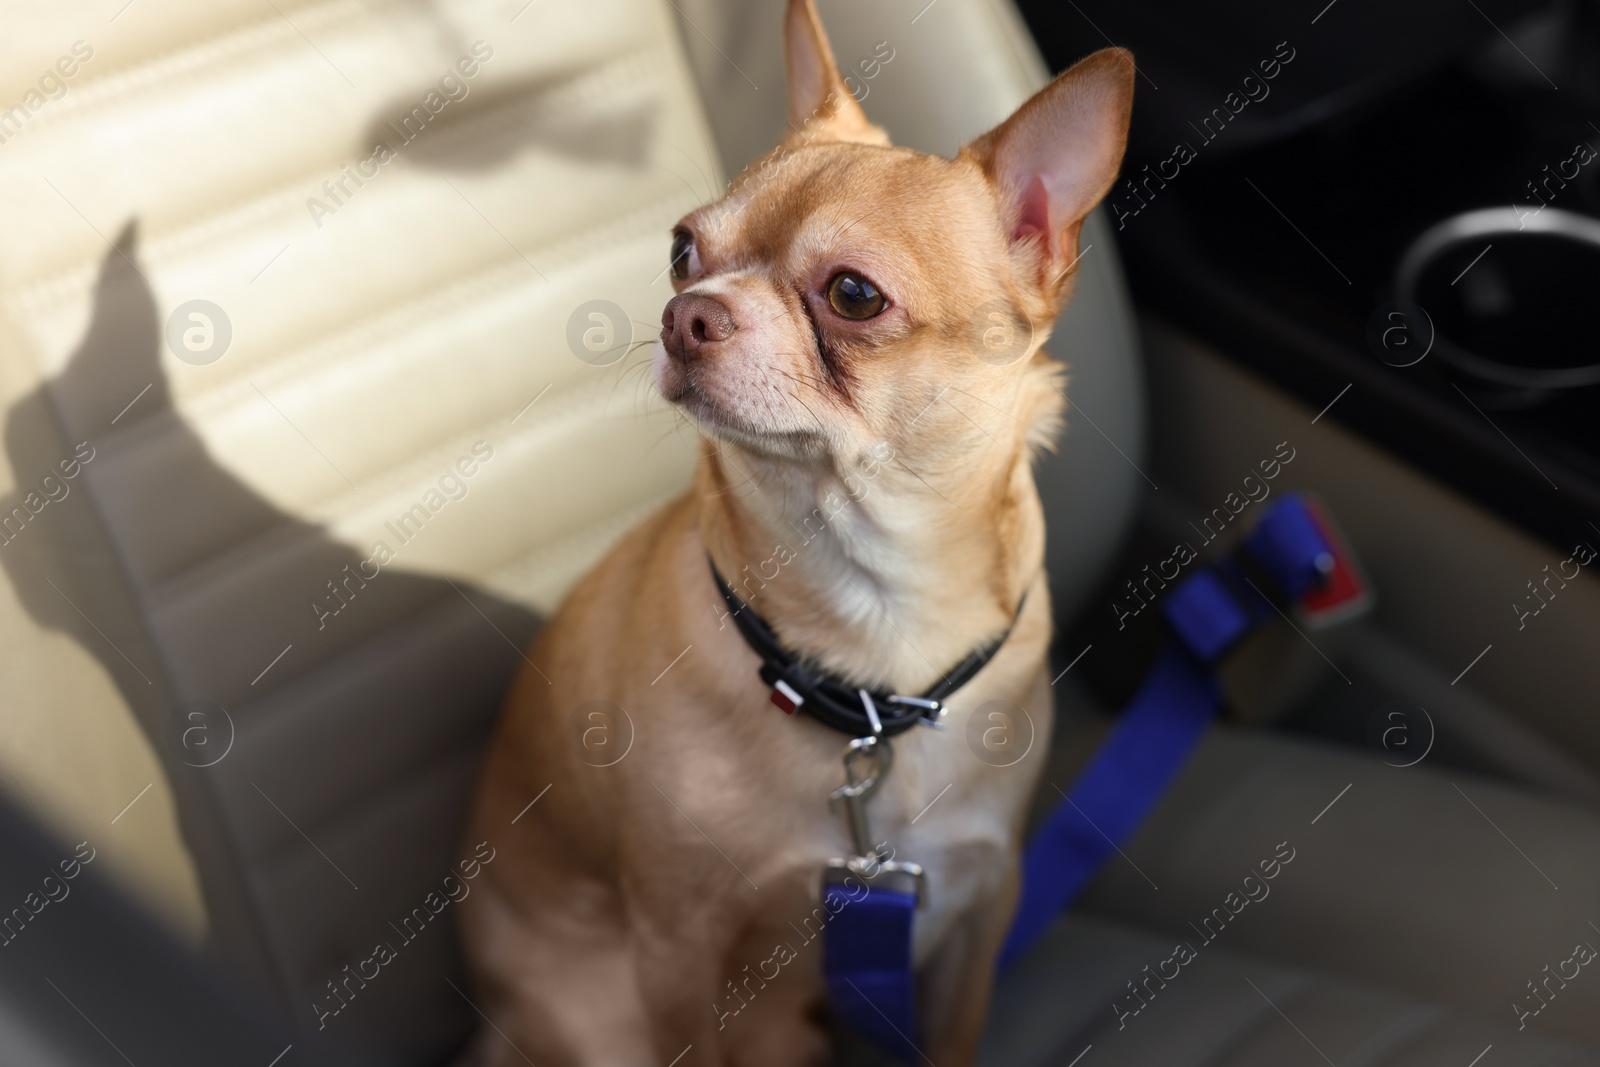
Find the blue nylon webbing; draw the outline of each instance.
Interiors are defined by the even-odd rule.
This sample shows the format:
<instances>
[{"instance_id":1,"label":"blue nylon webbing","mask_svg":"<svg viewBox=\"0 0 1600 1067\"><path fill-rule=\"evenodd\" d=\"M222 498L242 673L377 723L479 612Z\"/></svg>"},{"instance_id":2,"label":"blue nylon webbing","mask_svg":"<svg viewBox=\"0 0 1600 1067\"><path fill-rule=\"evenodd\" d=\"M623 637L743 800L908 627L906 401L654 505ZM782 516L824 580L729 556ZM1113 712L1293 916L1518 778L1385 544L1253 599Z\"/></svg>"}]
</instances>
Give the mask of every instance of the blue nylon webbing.
<instances>
[{"instance_id":1,"label":"blue nylon webbing","mask_svg":"<svg viewBox=\"0 0 1600 1067\"><path fill-rule=\"evenodd\" d=\"M913 894L860 884L854 894L838 883L823 886L823 904L831 915L823 943L823 968L832 1007L841 1021L908 1063L916 1059L914 986L911 951L911 929L917 900Z\"/></svg>"},{"instance_id":2,"label":"blue nylon webbing","mask_svg":"<svg viewBox=\"0 0 1600 1067\"><path fill-rule=\"evenodd\" d=\"M1002 970L1043 933L1112 852L1132 834L1165 790L1220 707L1221 693L1214 675L1175 646L1168 646L1131 703L1066 796L1040 826L1024 852L1020 903L998 964Z\"/></svg>"},{"instance_id":3,"label":"blue nylon webbing","mask_svg":"<svg viewBox=\"0 0 1600 1067\"><path fill-rule=\"evenodd\" d=\"M1230 559L1192 575L1169 592L1162 609L1172 635L1148 677L1069 792L1038 829L1023 854L1020 904L997 966L1002 969L1021 956L1071 902L1112 852L1130 837L1165 792L1223 703L1215 665L1242 636L1277 613L1238 560ZM917 1059L911 937L915 898L908 894L876 889L852 897L839 885L824 887L824 900L833 912L824 946L824 971L833 1007L840 1019L907 1063ZM1266 512L1243 543L1252 564L1278 588L1273 592L1295 599L1320 585L1334 558L1303 496L1288 494Z\"/></svg>"}]
</instances>

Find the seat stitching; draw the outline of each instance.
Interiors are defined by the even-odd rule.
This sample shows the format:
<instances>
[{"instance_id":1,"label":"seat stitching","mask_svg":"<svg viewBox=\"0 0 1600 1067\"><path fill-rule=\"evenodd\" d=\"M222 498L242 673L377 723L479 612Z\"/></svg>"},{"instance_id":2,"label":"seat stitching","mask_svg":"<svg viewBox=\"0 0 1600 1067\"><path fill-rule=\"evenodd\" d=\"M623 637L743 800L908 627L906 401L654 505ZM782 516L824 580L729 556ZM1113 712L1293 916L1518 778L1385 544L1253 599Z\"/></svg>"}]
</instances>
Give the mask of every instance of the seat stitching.
<instances>
[{"instance_id":1,"label":"seat stitching","mask_svg":"<svg viewBox=\"0 0 1600 1067\"><path fill-rule=\"evenodd\" d=\"M200 67L216 66L243 53L291 42L306 46L295 27L317 29L367 13L357 0L328 0L295 10L297 20L292 26L283 17L269 16L235 26L216 35L127 62L121 66L97 70L28 125L42 127L67 121L73 114L92 113L108 103L119 104L155 89L170 87L172 79Z\"/></svg>"},{"instance_id":2,"label":"seat stitching","mask_svg":"<svg viewBox=\"0 0 1600 1067\"><path fill-rule=\"evenodd\" d=\"M286 516L284 520L244 538L239 539L165 577L143 586L141 592L151 613L175 609L181 600L204 589L218 574L234 571L240 561L280 554L309 539L321 539L329 536L325 526L342 515L374 506L383 499L417 482L417 473L439 466L439 455L458 453L484 430L480 425L455 436L450 442L409 463L399 473L389 473L384 487L352 491L365 498L359 506L351 505L338 513L309 518ZM501 438L500 444L541 434L556 436L594 421L589 416L609 402L609 398L578 398L569 400L556 417L547 415L543 422L510 438Z\"/></svg>"},{"instance_id":3,"label":"seat stitching","mask_svg":"<svg viewBox=\"0 0 1600 1067\"><path fill-rule=\"evenodd\" d=\"M192 255L213 249L295 205L303 204L303 194L317 176L326 176L339 160L321 160L307 167L299 174L243 203L236 201L216 210L206 218L160 234L142 234L141 257L153 269L158 261L177 255ZM87 280L91 281L100 269L101 258L97 256L81 264L0 291L0 298L20 313L47 314L80 299ZM542 100L535 114L541 116L582 101L569 101L566 89L601 78L627 77L629 88L640 87L653 67L640 61L648 57L664 58L661 48L653 46L625 56L566 84L548 100ZM478 124L488 115L480 115L470 120Z\"/></svg>"},{"instance_id":4,"label":"seat stitching","mask_svg":"<svg viewBox=\"0 0 1600 1067\"><path fill-rule=\"evenodd\" d=\"M250 402L255 395L250 383L268 387L315 376L314 369L345 361L351 352L369 350L378 344L406 335L420 323L438 320L445 309L458 310L463 304L482 302L531 284L521 259L509 255L452 285L419 300L406 293L332 336L323 335L293 348L270 364L250 372L249 380L236 379L187 397L179 411L185 421L200 424L225 421L227 412ZM674 192L601 228L588 228L561 240L544 260L558 271L617 252L658 225L665 208L687 202L683 192ZM104 436L107 443L135 449L171 432L154 420L143 420Z\"/></svg>"}]
</instances>

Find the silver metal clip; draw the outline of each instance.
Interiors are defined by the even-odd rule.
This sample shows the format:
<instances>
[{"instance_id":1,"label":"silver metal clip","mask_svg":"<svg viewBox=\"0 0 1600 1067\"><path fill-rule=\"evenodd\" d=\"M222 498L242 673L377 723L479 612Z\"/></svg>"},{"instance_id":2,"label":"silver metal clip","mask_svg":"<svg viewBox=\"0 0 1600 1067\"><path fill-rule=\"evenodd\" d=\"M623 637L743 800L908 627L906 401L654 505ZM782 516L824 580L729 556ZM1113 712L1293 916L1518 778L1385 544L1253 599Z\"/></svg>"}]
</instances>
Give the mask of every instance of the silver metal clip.
<instances>
[{"instance_id":1,"label":"silver metal clip","mask_svg":"<svg viewBox=\"0 0 1600 1067\"><path fill-rule=\"evenodd\" d=\"M846 782L830 794L830 810L837 811L842 804L855 855L863 857L877 857L877 851L871 840L865 805L887 775L893 763L893 749L888 739L879 734L854 739L848 744L843 758Z\"/></svg>"},{"instance_id":2,"label":"silver metal clip","mask_svg":"<svg viewBox=\"0 0 1600 1067\"><path fill-rule=\"evenodd\" d=\"M865 804L883 782L893 764L893 749L887 737L875 734L854 739L847 746L843 758L846 782L830 794L830 810L837 811L842 804L854 854L849 859L831 859L825 878L840 878L852 873L868 883L884 876L890 876L885 884L916 895L919 908L926 900L925 873L919 864L892 860L892 850L875 845L872 840Z\"/></svg>"}]
</instances>

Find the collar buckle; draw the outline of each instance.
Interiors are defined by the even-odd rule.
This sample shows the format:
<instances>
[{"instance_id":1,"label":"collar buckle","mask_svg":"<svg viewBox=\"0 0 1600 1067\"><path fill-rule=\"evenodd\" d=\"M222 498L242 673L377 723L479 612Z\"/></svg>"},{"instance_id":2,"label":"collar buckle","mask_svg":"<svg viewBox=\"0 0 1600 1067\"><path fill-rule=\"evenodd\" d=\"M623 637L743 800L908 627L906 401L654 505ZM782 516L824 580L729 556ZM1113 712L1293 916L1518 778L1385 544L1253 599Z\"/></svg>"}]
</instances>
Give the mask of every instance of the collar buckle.
<instances>
[{"instance_id":1,"label":"collar buckle","mask_svg":"<svg viewBox=\"0 0 1600 1067\"><path fill-rule=\"evenodd\" d=\"M917 720L922 725L940 730L944 730L947 708L940 700L895 694L888 697L886 703L923 709Z\"/></svg>"}]
</instances>

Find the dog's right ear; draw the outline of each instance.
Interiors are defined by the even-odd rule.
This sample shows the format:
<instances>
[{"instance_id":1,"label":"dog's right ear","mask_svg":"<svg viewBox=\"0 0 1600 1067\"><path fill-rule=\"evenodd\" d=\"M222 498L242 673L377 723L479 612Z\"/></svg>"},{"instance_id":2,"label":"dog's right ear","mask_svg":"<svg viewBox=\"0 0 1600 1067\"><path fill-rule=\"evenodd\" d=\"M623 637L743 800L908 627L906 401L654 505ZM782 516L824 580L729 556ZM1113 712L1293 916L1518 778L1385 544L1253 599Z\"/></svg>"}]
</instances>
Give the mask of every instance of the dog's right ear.
<instances>
[{"instance_id":1,"label":"dog's right ear","mask_svg":"<svg viewBox=\"0 0 1600 1067\"><path fill-rule=\"evenodd\" d=\"M972 154L1001 195L1013 254L1022 260L1046 295L1057 291L1078 255L1078 233L1084 219L1109 190L1121 166L1131 117L1135 67L1129 51L1108 47L1080 61L1034 95L1001 124L971 143L963 152Z\"/></svg>"},{"instance_id":2,"label":"dog's right ear","mask_svg":"<svg viewBox=\"0 0 1600 1067\"><path fill-rule=\"evenodd\" d=\"M807 142L825 140L887 145L889 140L884 132L869 121L855 98L847 88L812 0L790 0L785 19L785 48L789 90L788 103L789 139Z\"/></svg>"}]
</instances>

